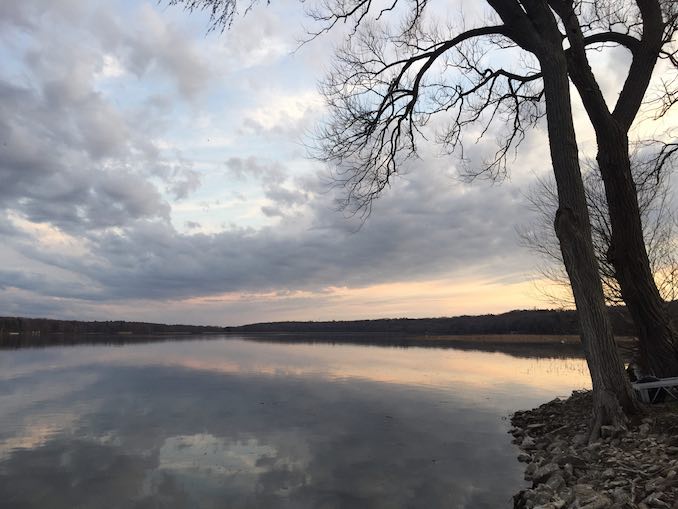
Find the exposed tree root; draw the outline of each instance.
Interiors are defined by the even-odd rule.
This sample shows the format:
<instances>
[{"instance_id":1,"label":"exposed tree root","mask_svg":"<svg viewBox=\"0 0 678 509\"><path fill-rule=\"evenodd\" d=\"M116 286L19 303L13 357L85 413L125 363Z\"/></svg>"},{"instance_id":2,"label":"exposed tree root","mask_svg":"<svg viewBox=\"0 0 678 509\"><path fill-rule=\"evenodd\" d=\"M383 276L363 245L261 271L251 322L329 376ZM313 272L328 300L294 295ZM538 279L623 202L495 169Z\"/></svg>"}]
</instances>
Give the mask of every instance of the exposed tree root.
<instances>
[{"instance_id":1,"label":"exposed tree root","mask_svg":"<svg viewBox=\"0 0 678 509\"><path fill-rule=\"evenodd\" d=\"M616 393L609 390L602 389L593 392L592 413L589 428L589 435L588 439L589 443L595 442L601 437L601 426L611 426L617 429L628 430L629 417L645 413L643 407L632 398L624 408L618 398Z\"/></svg>"}]
</instances>

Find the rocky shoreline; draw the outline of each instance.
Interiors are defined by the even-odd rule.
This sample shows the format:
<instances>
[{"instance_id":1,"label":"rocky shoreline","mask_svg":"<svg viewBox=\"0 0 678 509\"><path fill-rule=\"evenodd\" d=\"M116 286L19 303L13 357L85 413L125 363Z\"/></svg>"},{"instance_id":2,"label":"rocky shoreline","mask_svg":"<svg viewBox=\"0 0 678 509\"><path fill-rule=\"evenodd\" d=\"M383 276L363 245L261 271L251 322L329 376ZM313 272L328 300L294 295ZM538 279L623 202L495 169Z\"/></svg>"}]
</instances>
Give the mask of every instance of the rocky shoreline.
<instances>
[{"instance_id":1,"label":"rocky shoreline","mask_svg":"<svg viewBox=\"0 0 678 509\"><path fill-rule=\"evenodd\" d=\"M556 399L530 411L516 412L511 418L514 441L521 449L518 460L526 464L525 479L532 482L532 488L523 490L514 496L514 509L575 509L633 508L644 509L663 508L678 509L678 406L675 402L651 406L646 415L630 423L628 431L605 426L601 430L601 439L588 445L586 430L589 420L592 394L588 391L576 391L566 400Z\"/></svg>"}]
</instances>

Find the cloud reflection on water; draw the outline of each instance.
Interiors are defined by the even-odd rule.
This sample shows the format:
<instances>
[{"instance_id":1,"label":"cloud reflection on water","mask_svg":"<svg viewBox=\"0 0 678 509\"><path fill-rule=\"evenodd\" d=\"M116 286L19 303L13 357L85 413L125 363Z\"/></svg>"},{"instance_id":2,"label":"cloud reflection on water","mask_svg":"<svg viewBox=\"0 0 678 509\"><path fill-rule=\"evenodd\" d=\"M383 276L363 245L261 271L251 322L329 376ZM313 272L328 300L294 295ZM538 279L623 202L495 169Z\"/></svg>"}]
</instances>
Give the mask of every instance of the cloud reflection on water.
<instances>
[{"instance_id":1,"label":"cloud reflection on water","mask_svg":"<svg viewBox=\"0 0 678 509\"><path fill-rule=\"evenodd\" d=\"M348 345L296 344L291 349L288 344L258 343L237 339L189 341L173 343L152 343L136 345L132 356L126 348L101 348L97 346L79 347L75 356L70 349L53 349L54 355L46 362L42 359L34 364L30 363L30 352L25 356L29 363L3 367L5 376L13 377L37 369L49 369L53 366L76 366L96 364L111 364L133 366L160 365L226 373L252 373L275 376L319 376L330 379L362 379L385 383L445 387L461 383L481 388L513 384L530 386L532 391L542 389L546 394L568 392L573 388L590 388L590 377L584 360L576 358L565 359L544 357L527 359L506 354L452 349L410 348L406 349Z\"/></svg>"},{"instance_id":2,"label":"cloud reflection on water","mask_svg":"<svg viewBox=\"0 0 678 509\"><path fill-rule=\"evenodd\" d=\"M510 409L533 405L540 400L578 387L583 378L580 360L519 359L500 354L428 349L388 349L372 347L315 345L277 345L228 340L209 342L185 342L123 347L78 347L1 353L11 371L0 375L5 387L0 396L0 493L16 507L65 507L225 507L236 508L397 507L508 507L510 495L521 485L521 473L502 418ZM44 430L56 415L70 415L59 429ZM62 388L50 393L50 380Z\"/></svg>"}]
</instances>

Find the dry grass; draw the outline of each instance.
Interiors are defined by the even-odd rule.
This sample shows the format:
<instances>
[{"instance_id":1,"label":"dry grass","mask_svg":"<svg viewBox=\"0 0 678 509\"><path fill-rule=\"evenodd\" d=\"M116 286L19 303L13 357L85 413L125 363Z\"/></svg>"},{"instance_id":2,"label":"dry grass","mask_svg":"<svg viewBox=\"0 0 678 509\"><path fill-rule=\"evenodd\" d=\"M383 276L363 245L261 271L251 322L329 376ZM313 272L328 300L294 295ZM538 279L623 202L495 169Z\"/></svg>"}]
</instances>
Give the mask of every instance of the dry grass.
<instances>
[{"instance_id":1,"label":"dry grass","mask_svg":"<svg viewBox=\"0 0 678 509\"><path fill-rule=\"evenodd\" d=\"M497 344L501 343L510 344L564 344L575 345L580 344L580 336L574 335L510 334L492 334L488 335L419 335L415 337L418 339L433 341L437 340L449 342L472 343L490 343ZM632 343L636 341L635 338L627 336L620 336L615 338L618 343Z\"/></svg>"}]
</instances>

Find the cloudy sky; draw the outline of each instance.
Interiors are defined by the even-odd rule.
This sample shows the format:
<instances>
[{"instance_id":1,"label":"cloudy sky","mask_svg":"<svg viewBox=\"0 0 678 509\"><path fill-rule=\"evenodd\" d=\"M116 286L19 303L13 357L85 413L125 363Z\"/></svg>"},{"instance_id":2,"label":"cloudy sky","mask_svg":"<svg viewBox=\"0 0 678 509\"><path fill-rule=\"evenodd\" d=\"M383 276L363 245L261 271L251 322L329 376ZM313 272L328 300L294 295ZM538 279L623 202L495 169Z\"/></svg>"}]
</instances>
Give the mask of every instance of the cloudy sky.
<instances>
[{"instance_id":1,"label":"cloudy sky","mask_svg":"<svg viewBox=\"0 0 678 509\"><path fill-rule=\"evenodd\" d=\"M549 172L547 143L543 130L532 131L514 163L510 179L498 185L482 181L466 184L458 180L456 161L428 144L377 202L367 223L336 210L341 191L329 188L327 167L307 157L308 135L326 113L316 85L326 71L339 34L331 34L297 48L308 21L299 2L279 0L248 13L223 34L207 33L208 18L144 0L24 0L0 3L0 234L0 314L85 319L119 319L227 325L285 319L333 319L449 315L490 312L545 305L534 279L535 256L521 246L515 228L532 220L525 196L536 176ZM585 125L581 123L583 149L593 145ZM472 150L479 154L494 148L480 144ZM605 78L612 84L618 77L609 72Z\"/></svg>"}]
</instances>

